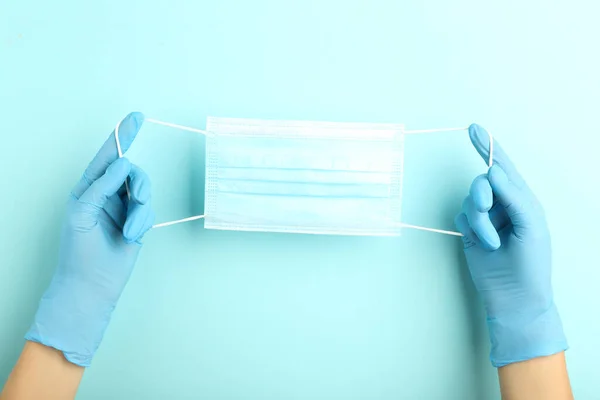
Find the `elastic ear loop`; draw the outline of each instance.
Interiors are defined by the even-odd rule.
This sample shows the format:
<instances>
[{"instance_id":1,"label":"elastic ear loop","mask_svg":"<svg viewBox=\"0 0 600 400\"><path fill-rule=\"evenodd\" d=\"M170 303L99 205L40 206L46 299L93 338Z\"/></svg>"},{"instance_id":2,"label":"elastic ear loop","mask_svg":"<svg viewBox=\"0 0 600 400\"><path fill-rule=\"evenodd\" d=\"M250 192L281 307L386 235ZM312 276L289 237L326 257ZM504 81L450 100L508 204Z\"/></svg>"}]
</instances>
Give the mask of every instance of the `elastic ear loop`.
<instances>
[{"instance_id":1,"label":"elastic ear loop","mask_svg":"<svg viewBox=\"0 0 600 400\"><path fill-rule=\"evenodd\" d=\"M420 230L437 233L455 236L465 236L459 232L431 228L403 223L400 223L400 227ZM409 130L403 132L406 134L411 134L434 133L438 132L459 131L468 131L469 127L461 127L459 128L440 128L436 129L416 130ZM494 142L492 134L488 131L489 139L489 150L488 169L493 165L493 160Z\"/></svg>"},{"instance_id":2,"label":"elastic ear loop","mask_svg":"<svg viewBox=\"0 0 600 400\"><path fill-rule=\"evenodd\" d=\"M207 136L208 132L207 131L184 126L160 121L155 119L147 118L146 117L145 122L147 122L170 127L202 134ZM205 214L199 215L171 221L156 224L151 227L153 228L159 228L177 224L201 219L205 218ZM115 139L117 147L119 158L123 157L122 149L120 144L119 133L119 129L121 121L119 121L115 128ZM125 181L125 186L127 194L129 200L131 199L131 195L128 180L127 178Z\"/></svg>"},{"instance_id":3,"label":"elastic ear loop","mask_svg":"<svg viewBox=\"0 0 600 400\"><path fill-rule=\"evenodd\" d=\"M147 122L192 132L208 135L207 131L181 125L161 121L156 119L146 118L144 122ZM411 224L401 223L399 225L400 227L414 229L443 234L457 236L464 236L459 232L451 231L425 227ZM468 127L461 127L459 128L443 128L419 130L410 130L404 131L404 134L417 134L443 132L456 131L468 131ZM204 214L176 220L165 222L153 225L152 228L159 228L177 224L205 218ZM493 154L494 142L492 134L488 131L489 139L489 152L488 169L493 165ZM121 148L119 136L119 128L121 121L119 121L115 128L115 137L119 158L123 158L123 153ZM125 184L128 199L131 199L130 188L126 179Z\"/></svg>"}]
</instances>

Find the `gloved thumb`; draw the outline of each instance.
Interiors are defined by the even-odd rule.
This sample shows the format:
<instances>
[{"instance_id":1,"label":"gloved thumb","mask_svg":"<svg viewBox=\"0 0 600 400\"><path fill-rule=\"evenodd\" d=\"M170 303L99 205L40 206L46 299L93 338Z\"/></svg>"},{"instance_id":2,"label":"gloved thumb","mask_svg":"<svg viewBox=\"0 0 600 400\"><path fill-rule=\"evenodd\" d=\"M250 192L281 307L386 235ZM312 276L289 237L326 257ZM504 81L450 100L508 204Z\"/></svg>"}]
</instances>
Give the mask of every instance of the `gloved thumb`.
<instances>
[{"instance_id":1,"label":"gloved thumb","mask_svg":"<svg viewBox=\"0 0 600 400\"><path fill-rule=\"evenodd\" d=\"M131 167L131 163L125 158L119 158L108 167L105 173L90 186L83 194L80 198L80 201L93 205L99 210L103 208L110 197L116 193L124 183L130 173Z\"/></svg>"},{"instance_id":2,"label":"gloved thumb","mask_svg":"<svg viewBox=\"0 0 600 400\"><path fill-rule=\"evenodd\" d=\"M531 226L532 217L531 213L530 200L527 193L510 181L505 171L499 165L495 164L488 170L488 179L492 188L493 192L500 203L505 209L512 223L516 234L520 237L524 230Z\"/></svg>"}]
</instances>

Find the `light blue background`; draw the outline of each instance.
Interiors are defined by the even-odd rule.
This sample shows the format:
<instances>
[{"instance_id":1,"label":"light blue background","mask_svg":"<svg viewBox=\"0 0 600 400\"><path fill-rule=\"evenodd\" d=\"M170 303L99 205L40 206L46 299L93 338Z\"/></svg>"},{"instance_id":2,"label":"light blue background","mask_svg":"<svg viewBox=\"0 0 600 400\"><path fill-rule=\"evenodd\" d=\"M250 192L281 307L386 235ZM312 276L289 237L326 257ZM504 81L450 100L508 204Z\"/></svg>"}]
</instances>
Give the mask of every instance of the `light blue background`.
<instances>
[{"instance_id":1,"label":"light blue background","mask_svg":"<svg viewBox=\"0 0 600 400\"><path fill-rule=\"evenodd\" d=\"M207 115L239 117L406 123L412 129L465 125L476 121L491 129L544 202L554 235L556 297L571 347L567 359L577 399L600 399L598 385L600 350L598 232L599 70L600 9L597 1L305 1L11 1L0 4L0 130L2 136L0 218L0 381L4 381L17 358L39 298L53 273L66 194L117 121L132 109L172 123L203 127ZM481 308L471 285L457 238L406 230L400 238L363 238L205 231L200 222L149 232L139 263L123 295L99 352L81 384L79 399L498 399L496 374L488 362L488 339ZM445 133L406 138L403 221L449 229L472 179L486 170L463 133ZM160 221L188 216L203 211L204 139L193 134L147 125L129 156L147 170L153 180L154 203Z\"/></svg>"}]
</instances>

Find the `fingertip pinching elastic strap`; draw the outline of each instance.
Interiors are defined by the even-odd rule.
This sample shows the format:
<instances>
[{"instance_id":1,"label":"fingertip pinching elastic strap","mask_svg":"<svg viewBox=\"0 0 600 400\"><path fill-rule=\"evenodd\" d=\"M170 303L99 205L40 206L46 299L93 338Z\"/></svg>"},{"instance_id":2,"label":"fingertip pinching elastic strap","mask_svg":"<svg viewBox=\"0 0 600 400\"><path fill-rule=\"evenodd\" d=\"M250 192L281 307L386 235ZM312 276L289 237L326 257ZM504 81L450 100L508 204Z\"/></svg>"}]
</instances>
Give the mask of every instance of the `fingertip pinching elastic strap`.
<instances>
[{"instance_id":1,"label":"fingertip pinching elastic strap","mask_svg":"<svg viewBox=\"0 0 600 400\"><path fill-rule=\"evenodd\" d=\"M464 236L460 232L450 231L426 227L402 223L399 225L403 228L407 228L433 232L441 234L456 236ZM456 128L438 128L434 129L412 130L407 130L403 132L406 134L416 134L433 133L455 131L468 131L469 127L460 127ZM493 158L494 140L492 135L488 130L489 140L489 146L488 169L493 165Z\"/></svg>"},{"instance_id":2,"label":"fingertip pinching elastic strap","mask_svg":"<svg viewBox=\"0 0 600 400\"><path fill-rule=\"evenodd\" d=\"M187 127L175 124L160 121L155 119L148 118L144 121L151 123L189 131L206 135L207 133L206 131L194 128ZM196 220L203 219L206 215L198 215L177 220L154 224L151 228L159 228L177 224ZM123 153L122 148L120 143L119 132L119 128L122 121L119 121L115 128L115 139L119 158L123 158ZM126 192L129 200L131 199L131 195L128 180L126 178L125 183Z\"/></svg>"}]
</instances>

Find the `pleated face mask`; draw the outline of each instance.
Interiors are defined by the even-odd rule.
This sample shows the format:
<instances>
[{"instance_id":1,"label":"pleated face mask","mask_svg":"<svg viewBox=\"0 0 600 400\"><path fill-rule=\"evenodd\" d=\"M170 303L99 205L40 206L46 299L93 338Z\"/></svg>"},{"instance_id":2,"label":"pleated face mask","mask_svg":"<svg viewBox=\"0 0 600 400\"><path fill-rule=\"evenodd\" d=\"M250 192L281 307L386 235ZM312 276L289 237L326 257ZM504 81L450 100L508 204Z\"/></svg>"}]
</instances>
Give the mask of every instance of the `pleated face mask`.
<instances>
[{"instance_id":1,"label":"pleated face mask","mask_svg":"<svg viewBox=\"0 0 600 400\"><path fill-rule=\"evenodd\" d=\"M209 118L207 125L208 132L206 161L206 217L205 228L300 233L362 235L393 235L398 233L401 213L403 125L270 121L217 118Z\"/></svg>"},{"instance_id":2,"label":"pleated face mask","mask_svg":"<svg viewBox=\"0 0 600 400\"><path fill-rule=\"evenodd\" d=\"M414 228L455 235L459 233L401 223L404 134L451 130L464 130L464 128L406 131L403 124L381 124L284 121L208 117L206 131L150 119L145 121L206 135L205 214L155 225L154 228L205 218L205 229L346 235L387 236L399 235L402 228ZM115 133L119 155L122 156L117 126Z\"/></svg>"}]
</instances>

